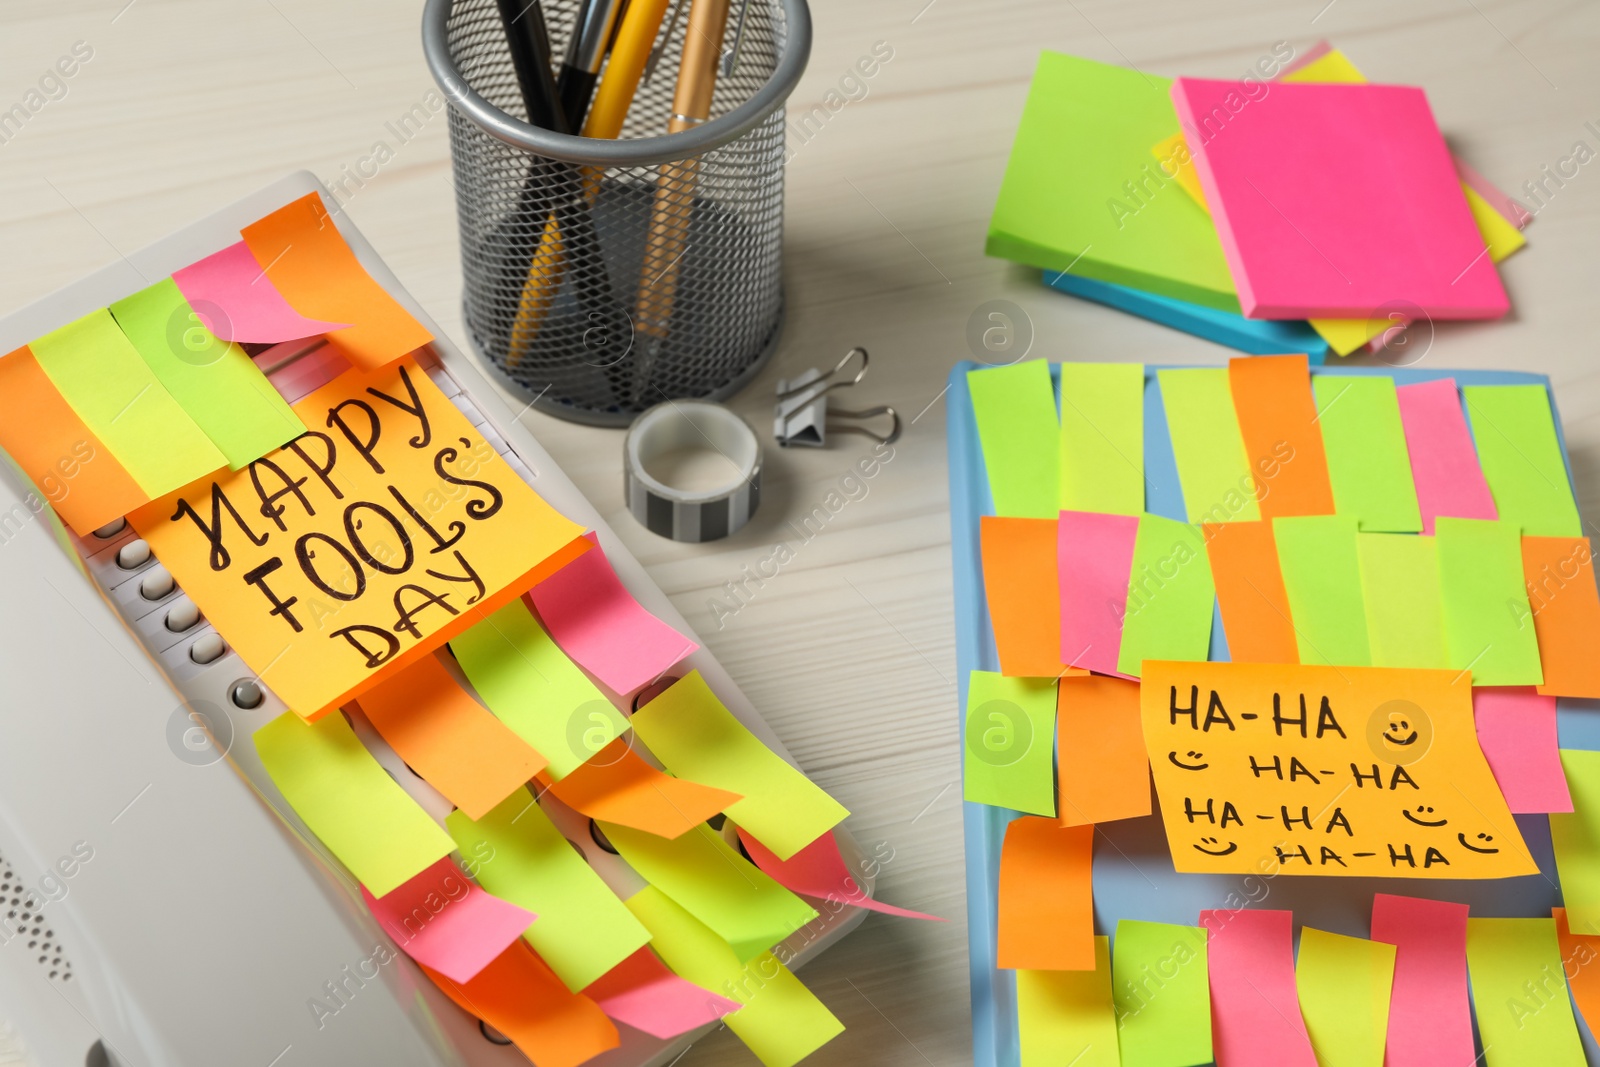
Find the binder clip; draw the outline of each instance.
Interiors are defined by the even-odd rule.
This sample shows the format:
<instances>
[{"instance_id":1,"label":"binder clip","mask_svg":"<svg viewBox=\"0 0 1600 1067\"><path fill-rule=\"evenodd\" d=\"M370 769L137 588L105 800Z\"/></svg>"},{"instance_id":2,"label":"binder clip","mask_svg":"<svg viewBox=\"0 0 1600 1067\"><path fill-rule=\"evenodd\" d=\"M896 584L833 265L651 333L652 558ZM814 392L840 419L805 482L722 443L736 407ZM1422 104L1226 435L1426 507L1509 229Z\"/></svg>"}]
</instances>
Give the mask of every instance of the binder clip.
<instances>
[{"instance_id":1,"label":"binder clip","mask_svg":"<svg viewBox=\"0 0 1600 1067\"><path fill-rule=\"evenodd\" d=\"M885 445L897 440L901 432L901 422L893 407L885 405L859 410L829 409L827 394L836 389L854 386L862 381L868 368L868 353L864 348L854 347L848 352L833 369L825 374L815 368L809 368L793 380L778 380L775 426L775 436L780 446L824 447L829 428L835 433L859 433ZM888 435L882 435L859 422L886 415L891 420ZM846 367L859 356L860 367L852 376L847 376Z\"/></svg>"}]
</instances>

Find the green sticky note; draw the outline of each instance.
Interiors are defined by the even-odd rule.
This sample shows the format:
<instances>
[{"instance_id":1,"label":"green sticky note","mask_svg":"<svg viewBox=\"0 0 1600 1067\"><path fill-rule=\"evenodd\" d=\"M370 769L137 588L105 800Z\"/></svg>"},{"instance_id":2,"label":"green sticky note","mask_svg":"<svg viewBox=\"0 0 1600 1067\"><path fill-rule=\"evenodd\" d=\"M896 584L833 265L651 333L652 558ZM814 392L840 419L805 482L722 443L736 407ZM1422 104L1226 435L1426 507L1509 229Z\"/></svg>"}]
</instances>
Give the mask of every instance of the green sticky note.
<instances>
[{"instance_id":1,"label":"green sticky note","mask_svg":"<svg viewBox=\"0 0 1600 1067\"><path fill-rule=\"evenodd\" d=\"M602 832L633 869L728 943L742 963L768 950L818 916L816 910L765 874L727 844L720 834L704 823L672 840L616 824L603 823Z\"/></svg>"},{"instance_id":2,"label":"green sticky note","mask_svg":"<svg viewBox=\"0 0 1600 1067\"><path fill-rule=\"evenodd\" d=\"M1148 513L1140 518L1134 548L1118 663L1120 673L1138 676L1144 660L1173 660L1204 661L1208 657L1216 591L1201 528Z\"/></svg>"},{"instance_id":3,"label":"green sticky note","mask_svg":"<svg viewBox=\"0 0 1600 1067\"><path fill-rule=\"evenodd\" d=\"M302 434L306 430L300 419L239 345L223 341L207 330L171 277L111 305L113 318L154 375L221 452L235 471Z\"/></svg>"},{"instance_id":4,"label":"green sticky note","mask_svg":"<svg viewBox=\"0 0 1600 1067\"><path fill-rule=\"evenodd\" d=\"M1300 1007L1319 1067L1383 1067L1396 950L1394 945L1304 927L1301 932L1295 975Z\"/></svg>"},{"instance_id":5,"label":"green sticky note","mask_svg":"<svg viewBox=\"0 0 1600 1067\"><path fill-rule=\"evenodd\" d=\"M1235 313L1240 306L1212 221L1163 171L1151 148L1179 132L1168 79L1058 53L1043 52L1037 66L988 231L986 253L1043 269L1065 271Z\"/></svg>"},{"instance_id":6,"label":"green sticky note","mask_svg":"<svg viewBox=\"0 0 1600 1067\"><path fill-rule=\"evenodd\" d=\"M1564 904L1570 929L1574 934L1588 936L1600 935L1600 752L1562 749L1559 755L1574 807L1572 813L1552 813L1548 816L1555 860Z\"/></svg>"},{"instance_id":7,"label":"green sticky note","mask_svg":"<svg viewBox=\"0 0 1600 1067\"><path fill-rule=\"evenodd\" d=\"M997 516L1055 518L1058 514L1059 479L1058 475L1059 431L1054 392L1047 362L1038 360L1012 365L971 370L967 376L991 494Z\"/></svg>"},{"instance_id":8,"label":"green sticky note","mask_svg":"<svg viewBox=\"0 0 1600 1067\"><path fill-rule=\"evenodd\" d=\"M1352 516L1342 515L1281 517L1273 519L1273 531L1301 664L1310 665L1370 666L1371 657L1357 548L1357 520Z\"/></svg>"},{"instance_id":9,"label":"green sticky note","mask_svg":"<svg viewBox=\"0 0 1600 1067\"><path fill-rule=\"evenodd\" d=\"M1554 918L1468 918L1466 951L1474 1006L1486 1067L1584 1067L1587 1063L1572 1009Z\"/></svg>"},{"instance_id":10,"label":"green sticky note","mask_svg":"<svg viewBox=\"0 0 1600 1067\"><path fill-rule=\"evenodd\" d=\"M33 341L29 345L45 374L89 429L106 445L147 495L156 499L227 465L226 458L155 376L107 311L102 308Z\"/></svg>"},{"instance_id":11,"label":"green sticky note","mask_svg":"<svg viewBox=\"0 0 1600 1067\"><path fill-rule=\"evenodd\" d=\"M968 679L963 761L964 799L1037 815L1056 815L1054 755L1057 685L1055 679L1006 677L996 673L972 671Z\"/></svg>"},{"instance_id":12,"label":"green sticky note","mask_svg":"<svg viewBox=\"0 0 1600 1067\"><path fill-rule=\"evenodd\" d=\"M1534 625L1522 569L1521 538L1514 522L1440 517L1435 522L1435 537L1449 668L1472 671L1472 685L1517 686L1542 684L1543 675Z\"/></svg>"},{"instance_id":13,"label":"green sticky note","mask_svg":"<svg viewBox=\"0 0 1600 1067\"><path fill-rule=\"evenodd\" d=\"M765 1067L793 1067L844 1030L842 1023L769 951L743 963L726 942L654 886L647 886L625 902L629 910L650 930L652 948L678 976L706 990L745 1005L723 1019Z\"/></svg>"},{"instance_id":14,"label":"green sticky note","mask_svg":"<svg viewBox=\"0 0 1600 1067\"><path fill-rule=\"evenodd\" d=\"M1226 367L1158 371L1158 379L1188 520L1192 523L1260 520L1261 515L1255 494L1256 486L1237 419Z\"/></svg>"},{"instance_id":15,"label":"green sticky note","mask_svg":"<svg viewBox=\"0 0 1600 1067\"><path fill-rule=\"evenodd\" d=\"M486 891L534 913L537 917L522 936L574 993L589 985L649 941L649 934L536 803L526 787L521 787L475 823L459 809L447 816L446 825L467 868Z\"/></svg>"},{"instance_id":16,"label":"green sticky note","mask_svg":"<svg viewBox=\"0 0 1600 1067\"><path fill-rule=\"evenodd\" d=\"M1555 427L1548 390L1541 384L1489 386L1465 386L1462 390L1480 463L1494 499L1499 518L1517 524L1525 536L1581 537L1581 523Z\"/></svg>"},{"instance_id":17,"label":"green sticky note","mask_svg":"<svg viewBox=\"0 0 1600 1067\"><path fill-rule=\"evenodd\" d=\"M628 721L552 640L519 597L462 633L448 643L464 673L486 706L514 732L548 760L547 772L558 781L628 729Z\"/></svg>"},{"instance_id":18,"label":"green sticky note","mask_svg":"<svg viewBox=\"0 0 1600 1067\"><path fill-rule=\"evenodd\" d=\"M1095 937L1096 968L1091 971L1047 971L1019 969L1015 974L1021 1067L1119 1067L1117 1016L1113 1004L1110 956L1107 937Z\"/></svg>"},{"instance_id":19,"label":"green sticky note","mask_svg":"<svg viewBox=\"0 0 1600 1067\"><path fill-rule=\"evenodd\" d=\"M1407 534L1358 533L1356 543L1372 667L1442 669L1450 666L1445 644L1438 566L1434 538Z\"/></svg>"},{"instance_id":20,"label":"green sticky note","mask_svg":"<svg viewBox=\"0 0 1600 1067\"><path fill-rule=\"evenodd\" d=\"M1144 368L1140 364L1076 363L1063 362L1059 369L1060 451L1060 482L1059 509L1138 516L1144 509L1143 443Z\"/></svg>"},{"instance_id":21,"label":"green sticky note","mask_svg":"<svg viewBox=\"0 0 1600 1067\"><path fill-rule=\"evenodd\" d=\"M1205 929L1201 928L1133 920L1119 920L1112 944L1112 988L1119 1031L1122 1067L1198 1067L1212 1062L1213 1056Z\"/></svg>"},{"instance_id":22,"label":"green sticky note","mask_svg":"<svg viewBox=\"0 0 1600 1067\"><path fill-rule=\"evenodd\" d=\"M1377 532L1419 532L1422 525L1393 379L1387 376L1342 376L1314 374L1312 380L1336 513L1356 519L1361 530Z\"/></svg>"},{"instance_id":23,"label":"green sticky note","mask_svg":"<svg viewBox=\"0 0 1600 1067\"><path fill-rule=\"evenodd\" d=\"M253 742L263 766L289 805L317 838L375 897L385 895L455 849L451 838L388 774L360 742L341 712L336 710L309 724L290 711L282 714L253 733Z\"/></svg>"}]
</instances>

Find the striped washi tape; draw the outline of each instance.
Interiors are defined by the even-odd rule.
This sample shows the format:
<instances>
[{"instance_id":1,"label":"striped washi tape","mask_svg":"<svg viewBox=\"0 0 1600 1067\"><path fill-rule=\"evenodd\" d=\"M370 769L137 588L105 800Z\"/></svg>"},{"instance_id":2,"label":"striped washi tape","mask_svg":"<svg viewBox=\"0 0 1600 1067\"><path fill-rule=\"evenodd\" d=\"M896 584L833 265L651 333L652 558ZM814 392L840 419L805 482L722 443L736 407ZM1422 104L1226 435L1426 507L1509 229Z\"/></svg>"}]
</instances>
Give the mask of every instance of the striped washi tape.
<instances>
[{"instance_id":1,"label":"striped washi tape","mask_svg":"<svg viewBox=\"0 0 1600 1067\"><path fill-rule=\"evenodd\" d=\"M630 426L624 442L624 489L629 512L652 532L681 542L700 543L726 537L744 526L759 505L762 456L760 441L746 420L714 401L687 400L666 401L641 413ZM710 462L697 465L703 478L708 470L717 472L691 486L669 485L657 476L677 453L710 452Z\"/></svg>"}]
</instances>

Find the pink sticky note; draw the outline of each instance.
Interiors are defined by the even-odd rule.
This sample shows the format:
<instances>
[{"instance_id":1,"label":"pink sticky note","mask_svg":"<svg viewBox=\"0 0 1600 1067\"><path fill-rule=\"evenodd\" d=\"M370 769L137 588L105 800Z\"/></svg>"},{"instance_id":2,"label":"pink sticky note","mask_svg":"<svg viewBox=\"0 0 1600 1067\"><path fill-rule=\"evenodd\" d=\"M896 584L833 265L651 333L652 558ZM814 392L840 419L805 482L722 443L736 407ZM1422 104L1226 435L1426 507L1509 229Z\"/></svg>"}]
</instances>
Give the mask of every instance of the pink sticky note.
<instances>
[{"instance_id":1,"label":"pink sticky note","mask_svg":"<svg viewBox=\"0 0 1600 1067\"><path fill-rule=\"evenodd\" d=\"M362 893L367 906L400 948L414 959L457 982L465 984L514 942L536 918L534 914L484 891L464 875L447 856L381 898L375 898L363 885Z\"/></svg>"},{"instance_id":2,"label":"pink sticky note","mask_svg":"<svg viewBox=\"0 0 1600 1067\"><path fill-rule=\"evenodd\" d=\"M551 636L568 656L618 694L626 694L648 683L696 650L699 646L645 610L623 586L592 533L586 536L597 545L530 590L531 598Z\"/></svg>"},{"instance_id":3,"label":"pink sticky note","mask_svg":"<svg viewBox=\"0 0 1600 1067\"><path fill-rule=\"evenodd\" d=\"M1533 687L1474 687L1471 694L1479 743L1512 813L1572 812L1574 807L1559 756L1557 733L1556 697L1539 695Z\"/></svg>"},{"instance_id":4,"label":"pink sticky note","mask_svg":"<svg viewBox=\"0 0 1600 1067\"><path fill-rule=\"evenodd\" d=\"M1465 419L1454 379L1437 380L1398 386L1396 393L1425 535L1432 535L1436 516L1494 520L1499 516L1477 457L1475 446Z\"/></svg>"},{"instance_id":5,"label":"pink sticky note","mask_svg":"<svg viewBox=\"0 0 1600 1067\"><path fill-rule=\"evenodd\" d=\"M1387 319L1391 310L1407 318L1476 319L1501 317L1509 308L1508 298L1469 209L1451 157L1421 89L1376 84L1254 83L1178 78L1170 89L1246 317L1274 319L1325 318Z\"/></svg>"},{"instance_id":6,"label":"pink sticky note","mask_svg":"<svg viewBox=\"0 0 1600 1067\"><path fill-rule=\"evenodd\" d=\"M1199 923L1208 930L1207 949L1214 1052L1217 1067L1318 1067L1300 1010L1294 970L1292 913L1279 910L1202 910Z\"/></svg>"},{"instance_id":7,"label":"pink sticky note","mask_svg":"<svg viewBox=\"0 0 1600 1067\"><path fill-rule=\"evenodd\" d=\"M582 991L610 1017L658 1038L669 1039L714 1021L743 1007L739 1002L715 994L674 975L648 947L642 947Z\"/></svg>"},{"instance_id":8,"label":"pink sticky note","mask_svg":"<svg viewBox=\"0 0 1600 1067\"><path fill-rule=\"evenodd\" d=\"M1058 531L1058 573L1060 586L1062 663L1100 673L1128 677L1116 671L1138 520L1137 516L1068 511L1060 512Z\"/></svg>"},{"instance_id":9,"label":"pink sticky note","mask_svg":"<svg viewBox=\"0 0 1600 1067\"><path fill-rule=\"evenodd\" d=\"M294 310L267 277L243 240L174 273L173 279L197 315L211 333L229 342L272 343L302 338L344 328L345 324L308 319Z\"/></svg>"},{"instance_id":10,"label":"pink sticky note","mask_svg":"<svg viewBox=\"0 0 1600 1067\"><path fill-rule=\"evenodd\" d=\"M1374 896L1370 938L1397 946L1386 1042L1385 1067L1434 1067L1439 1064L1472 1064L1477 1062L1469 1006L1466 955L1467 905L1379 893Z\"/></svg>"},{"instance_id":11,"label":"pink sticky note","mask_svg":"<svg viewBox=\"0 0 1600 1067\"><path fill-rule=\"evenodd\" d=\"M935 921L946 921L939 917L902 908L879 901L867 895L849 871L832 832L825 833L788 860L782 860L741 829L739 835L747 853L759 869L786 888L800 895L856 906L894 916Z\"/></svg>"}]
</instances>

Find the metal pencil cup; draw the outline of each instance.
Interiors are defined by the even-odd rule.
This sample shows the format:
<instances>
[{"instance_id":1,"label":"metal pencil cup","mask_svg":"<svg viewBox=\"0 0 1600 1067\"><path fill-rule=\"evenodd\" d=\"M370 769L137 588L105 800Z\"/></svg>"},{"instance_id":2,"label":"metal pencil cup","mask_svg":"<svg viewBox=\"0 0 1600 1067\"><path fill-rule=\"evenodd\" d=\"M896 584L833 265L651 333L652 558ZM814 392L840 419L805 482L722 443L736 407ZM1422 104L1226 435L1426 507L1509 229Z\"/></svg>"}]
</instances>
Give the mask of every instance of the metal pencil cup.
<instances>
[{"instance_id":1,"label":"metal pencil cup","mask_svg":"<svg viewBox=\"0 0 1600 1067\"><path fill-rule=\"evenodd\" d=\"M785 102L804 68L811 42L806 0L749 0L733 73L719 71L709 122L667 134L687 18L667 16L654 75L639 87L618 140L563 135L529 125L495 0L427 0L422 37L427 61L447 100L464 278L463 310L470 341L485 361L547 413L590 424L626 426L634 415L668 398L726 398L756 374L775 347L784 315L781 264ZM563 55L578 0L548 0L544 7L556 57ZM722 44L725 55L735 44L737 0Z\"/></svg>"}]
</instances>

